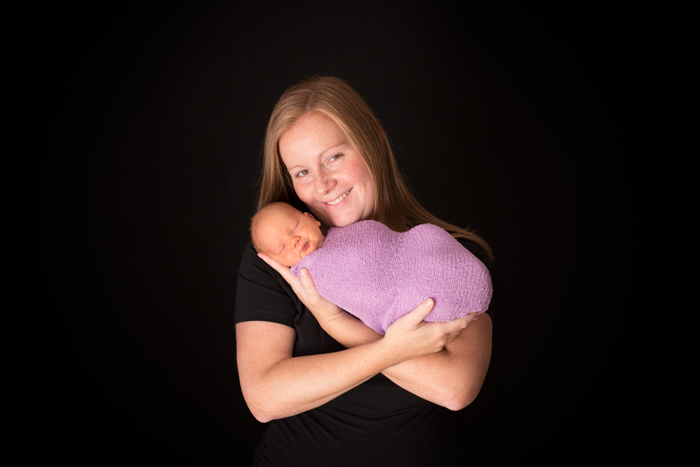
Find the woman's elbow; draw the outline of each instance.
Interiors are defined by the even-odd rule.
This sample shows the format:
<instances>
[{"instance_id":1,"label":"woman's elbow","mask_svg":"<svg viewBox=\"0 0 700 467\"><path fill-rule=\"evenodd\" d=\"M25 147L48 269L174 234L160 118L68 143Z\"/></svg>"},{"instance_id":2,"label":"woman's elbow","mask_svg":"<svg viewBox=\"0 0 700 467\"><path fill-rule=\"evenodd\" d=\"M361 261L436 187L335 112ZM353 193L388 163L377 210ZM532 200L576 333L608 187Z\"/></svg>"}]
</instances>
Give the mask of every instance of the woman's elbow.
<instances>
[{"instance_id":1,"label":"woman's elbow","mask_svg":"<svg viewBox=\"0 0 700 467\"><path fill-rule=\"evenodd\" d=\"M251 413L256 420L261 423L267 423L278 418L280 418L268 404L257 403L246 401L249 409Z\"/></svg>"},{"instance_id":2,"label":"woman's elbow","mask_svg":"<svg viewBox=\"0 0 700 467\"><path fill-rule=\"evenodd\" d=\"M263 397L256 397L251 394L247 394L244 390L244 398L247 406L254 418L261 423L267 423L278 418L282 418L276 412L269 400Z\"/></svg>"},{"instance_id":3,"label":"woman's elbow","mask_svg":"<svg viewBox=\"0 0 700 467\"><path fill-rule=\"evenodd\" d=\"M461 410L465 408L472 403L475 398L458 398L450 401L444 407L452 411L457 411Z\"/></svg>"},{"instance_id":4,"label":"woman's elbow","mask_svg":"<svg viewBox=\"0 0 700 467\"><path fill-rule=\"evenodd\" d=\"M456 391L452 394L447 399L443 405L446 408L452 411L457 411L461 410L465 408L469 405L475 400L479 393L480 387L475 389L473 388L466 388L460 391Z\"/></svg>"},{"instance_id":5,"label":"woman's elbow","mask_svg":"<svg viewBox=\"0 0 700 467\"><path fill-rule=\"evenodd\" d=\"M259 411L251 409L251 412L256 420L261 423L267 423L273 420L275 419L273 418L271 414L261 411Z\"/></svg>"}]
</instances>

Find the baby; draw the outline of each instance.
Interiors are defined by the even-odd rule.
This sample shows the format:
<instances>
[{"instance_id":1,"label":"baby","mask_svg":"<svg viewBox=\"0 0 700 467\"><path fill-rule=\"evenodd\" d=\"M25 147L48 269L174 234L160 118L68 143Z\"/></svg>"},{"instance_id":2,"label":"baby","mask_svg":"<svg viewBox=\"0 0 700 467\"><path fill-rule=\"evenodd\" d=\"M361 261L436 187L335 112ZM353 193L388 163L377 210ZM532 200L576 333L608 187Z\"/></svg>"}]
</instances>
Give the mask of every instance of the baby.
<instances>
[{"instance_id":1,"label":"baby","mask_svg":"<svg viewBox=\"0 0 700 467\"><path fill-rule=\"evenodd\" d=\"M252 219L251 232L254 248L280 263L291 268L291 272L297 275L304 268L308 269L319 293L325 298L358 318L382 335L394 321L415 308L427 298L433 298L435 305L425 321L449 321L476 312L481 313L488 308L492 293L490 275L485 265L442 228L429 224L421 224L406 232L395 232L379 222L370 220L357 222L342 228L332 227L325 238L320 229L321 224L309 213L303 213L285 203L272 203L259 211Z\"/></svg>"},{"instance_id":2,"label":"baby","mask_svg":"<svg viewBox=\"0 0 700 467\"><path fill-rule=\"evenodd\" d=\"M303 213L286 203L276 202L263 207L253 218L251 224L251 238L256 251L263 253L283 265L290 267L294 266L305 256L321 247L325 239L320 229L321 223L314 218L311 213Z\"/></svg>"}]
</instances>

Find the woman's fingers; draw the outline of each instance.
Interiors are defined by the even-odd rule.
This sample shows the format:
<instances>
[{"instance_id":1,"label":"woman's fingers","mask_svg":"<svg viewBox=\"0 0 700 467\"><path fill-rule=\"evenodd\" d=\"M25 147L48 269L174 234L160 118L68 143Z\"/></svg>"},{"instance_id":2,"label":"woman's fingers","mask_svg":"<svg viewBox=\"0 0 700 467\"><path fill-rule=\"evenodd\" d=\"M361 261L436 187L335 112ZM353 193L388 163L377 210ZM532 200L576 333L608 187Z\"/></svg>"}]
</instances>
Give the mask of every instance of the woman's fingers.
<instances>
[{"instance_id":1,"label":"woman's fingers","mask_svg":"<svg viewBox=\"0 0 700 467\"><path fill-rule=\"evenodd\" d=\"M302 269L300 272L300 281L308 299L312 302L316 302L322 298L318 292L316 288L312 278L307 269Z\"/></svg>"},{"instance_id":2,"label":"woman's fingers","mask_svg":"<svg viewBox=\"0 0 700 467\"><path fill-rule=\"evenodd\" d=\"M302 286L306 289L313 289L313 291L316 291L315 285L307 269L302 269L300 272L300 279Z\"/></svg>"},{"instance_id":3,"label":"woman's fingers","mask_svg":"<svg viewBox=\"0 0 700 467\"><path fill-rule=\"evenodd\" d=\"M460 331L467 327L467 326L471 320L468 316L464 318L458 318L450 322L452 324Z\"/></svg>"},{"instance_id":4,"label":"woman's fingers","mask_svg":"<svg viewBox=\"0 0 700 467\"><path fill-rule=\"evenodd\" d=\"M461 331L465 329L470 321L470 319L466 318L459 318L445 324L449 324L450 331L446 335L446 343L451 341L459 335Z\"/></svg>"},{"instance_id":5,"label":"woman's fingers","mask_svg":"<svg viewBox=\"0 0 700 467\"><path fill-rule=\"evenodd\" d=\"M431 312L434 306L434 301L429 298L412 311L400 319L413 326L418 326ZM471 313L463 318L458 318L451 321L441 323L445 334L459 333L462 330L477 316L477 313Z\"/></svg>"},{"instance_id":6,"label":"woman's fingers","mask_svg":"<svg viewBox=\"0 0 700 467\"><path fill-rule=\"evenodd\" d=\"M430 313L434 305L434 301L430 298L426 300L415 309L406 315L405 316L407 321L416 326L422 322Z\"/></svg>"},{"instance_id":7,"label":"woman's fingers","mask_svg":"<svg viewBox=\"0 0 700 467\"><path fill-rule=\"evenodd\" d=\"M396 321L390 328L395 327L397 333L416 331L421 335L420 339L430 353L441 349L449 342L459 335L462 330L466 328L470 321L474 318L471 314L466 317L444 322L423 322L433 309L434 303L433 299L428 299L412 311ZM391 331L387 330L387 336Z\"/></svg>"},{"instance_id":8,"label":"woman's fingers","mask_svg":"<svg viewBox=\"0 0 700 467\"><path fill-rule=\"evenodd\" d=\"M427 323L423 321L433 309L434 302L431 298L422 303L412 311L397 320L388 328L384 338L390 343L399 346L402 356L408 359L439 351L462 330L466 323L444 322Z\"/></svg>"}]
</instances>

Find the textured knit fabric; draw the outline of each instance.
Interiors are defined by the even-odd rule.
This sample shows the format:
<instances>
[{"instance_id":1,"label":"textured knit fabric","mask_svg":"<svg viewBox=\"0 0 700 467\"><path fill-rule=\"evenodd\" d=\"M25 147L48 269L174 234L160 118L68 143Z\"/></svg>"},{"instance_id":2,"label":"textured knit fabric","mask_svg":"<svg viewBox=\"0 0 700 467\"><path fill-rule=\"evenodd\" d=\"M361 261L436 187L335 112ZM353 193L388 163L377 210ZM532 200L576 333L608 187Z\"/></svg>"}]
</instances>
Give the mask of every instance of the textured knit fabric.
<instances>
[{"instance_id":1,"label":"textured knit fabric","mask_svg":"<svg viewBox=\"0 0 700 467\"><path fill-rule=\"evenodd\" d=\"M489 272L485 265L442 228L429 224L419 225L406 232L395 232L379 222L366 220L341 228L331 228L321 248L303 258L291 271L298 275L302 268L308 269L319 293L325 298L358 318L374 330L383 334L394 321L414 309L427 298L434 298L435 307L425 320L431 322L452 320L474 312L484 312L488 307L492 294L492 287Z\"/></svg>"}]
</instances>

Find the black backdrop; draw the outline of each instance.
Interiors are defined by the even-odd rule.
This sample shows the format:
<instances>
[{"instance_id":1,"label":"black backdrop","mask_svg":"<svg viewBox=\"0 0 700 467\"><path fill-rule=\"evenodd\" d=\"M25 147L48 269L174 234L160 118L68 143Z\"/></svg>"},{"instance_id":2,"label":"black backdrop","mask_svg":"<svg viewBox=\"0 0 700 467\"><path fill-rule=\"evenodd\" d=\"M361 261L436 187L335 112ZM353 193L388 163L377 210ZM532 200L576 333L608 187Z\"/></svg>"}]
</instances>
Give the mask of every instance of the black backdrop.
<instances>
[{"instance_id":1,"label":"black backdrop","mask_svg":"<svg viewBox=\"0 0 700 467\"><path fill-rule=\"evenodd\" d=\"M246 465L262 429L246 408L237 380L233 318L237 266L248 237L247 224L253 213L262 137L271 108L286 87L312 74L332 74L349 81L367 101L389 132L401 167L420 201L439 218L477 229L494 248L495 320L493 361L481 395L471 407L478 448L471 460L499 466L525 460L554 461L596 460L615 445L622 422L618 369L611 363L615 328L606 314L621 307L614 288L621 266L614 260L624 191L616 182L623 167L617 135L625 43L625 21L613 12L585 7L479 6L412 6L399 2L330 5L301 2L247 6L224 4L125 7L119 4L43 10L29 14L43 55L34 85L53 99L44 116L58 156L47 162L57 215L48 231L50 246L60 253L52 273L57 299L68 312L55 318L62 330L60 345L43 356L55 398L46 418L55 450L76 460L99 464L146 463Z\"/></svg>"}]
</instances>

